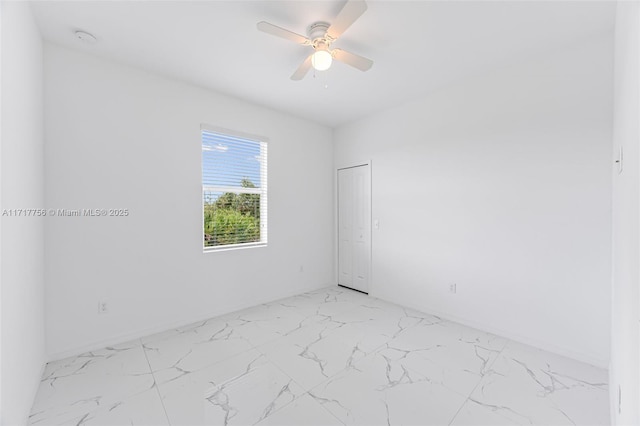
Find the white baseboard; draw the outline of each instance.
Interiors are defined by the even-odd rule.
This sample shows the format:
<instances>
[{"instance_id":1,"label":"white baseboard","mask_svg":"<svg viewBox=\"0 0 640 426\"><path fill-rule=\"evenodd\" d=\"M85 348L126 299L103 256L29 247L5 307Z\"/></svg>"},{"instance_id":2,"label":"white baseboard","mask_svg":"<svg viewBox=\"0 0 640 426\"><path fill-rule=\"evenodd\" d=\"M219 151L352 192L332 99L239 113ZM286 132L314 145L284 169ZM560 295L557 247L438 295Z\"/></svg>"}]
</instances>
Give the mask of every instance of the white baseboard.
<instances>
[{"instance_id":1,"label":"white baseboard","mask_svg":"<svg viewBox=\"0 0 640 426\"><path fill-rule=\"evenodd\" d=\"M325 284L320 286L316 286L309 288L285 293L276 297L272 297L256 299L232 306L227 309L209 312L205 314L196 315L176 321L165 323L152 327L121 334L105 339L101 339L90 342L85 345L74 347L67 350L52 353L47 355L47 362L58 360L82 354L88 352L123 343L161 332L181 327L194 323L201 322L219 316L227 314L254 306L271 302L327 287L333 284Z\"/></svg>"},{"instance_id":2,"label":"white baseboard","mask_svg":"<svg viewBox=\"0 0 640 426\"><path fill-rule=\"evenodd\" d=\"M101 349L108 346L122 343L157 333L180 327L258 305L271 302L336 284L329 284L286 293L273 298L255 299L241 304L235 305L226 310L215 311L168 323L164 323L157 326L94 341L87 344L51 354L47 358L48 362L74 356L91 351ZM533 339L498 328L473 320L456 316L428 307L405 302L386 297L380 297L372 292L370 296L427 313L474 328L478 329L550 352L605 369L609 369L609 361L600 359L591 355L578 352L546 342Z\"/></svg>"},{"instance_id":3,"label":"white baseboard","mask_svg":"<svg viewBox=\"0 0 640 426\"><path fill-rule=\"evenodd\" d=\"M609 360L604 360L589 354L579 352L547 342L531 338L467 318L460 317L443 312L428 306L421 306L387 297L379 297L375 292L371 292L371 296L393 303L437 316L457 323L484 331L524 344L582 362L586 363L599 368L605 369L609 369Z\"/></svg>"}]
</instances>

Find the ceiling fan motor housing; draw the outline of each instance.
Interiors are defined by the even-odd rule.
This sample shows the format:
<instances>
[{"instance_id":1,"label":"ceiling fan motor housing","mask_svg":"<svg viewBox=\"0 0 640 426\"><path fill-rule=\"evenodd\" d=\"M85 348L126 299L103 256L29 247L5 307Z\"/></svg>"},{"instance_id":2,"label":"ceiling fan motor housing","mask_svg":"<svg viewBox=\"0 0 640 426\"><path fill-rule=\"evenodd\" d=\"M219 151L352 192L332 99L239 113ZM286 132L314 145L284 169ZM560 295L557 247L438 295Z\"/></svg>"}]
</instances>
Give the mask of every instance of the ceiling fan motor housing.
<instances>
[{"instance_id":1,"label":"ceiling fan motor housing","mask_svg":"<svg viewBox=\"0 0 640 426\"><path fill-rule=\"evenodd\" d=\"M315 42L316 40L321 39L325 39L326 34L331 24L324 22L317 22L312 24L308 28L308 37Z\"/></svg>"}]
</instances>

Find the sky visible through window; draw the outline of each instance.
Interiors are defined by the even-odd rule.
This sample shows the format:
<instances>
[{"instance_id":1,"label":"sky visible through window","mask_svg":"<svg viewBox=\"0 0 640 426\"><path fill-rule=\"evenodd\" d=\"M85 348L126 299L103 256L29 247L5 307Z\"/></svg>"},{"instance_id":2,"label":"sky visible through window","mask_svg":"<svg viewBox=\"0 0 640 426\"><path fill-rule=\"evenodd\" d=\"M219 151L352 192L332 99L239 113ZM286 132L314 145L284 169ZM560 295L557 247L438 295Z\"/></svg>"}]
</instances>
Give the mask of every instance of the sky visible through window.
<instances>
[{"instance_id":1,"label":"sky visible through window","mask_svg":"<svg viewBox=\"0 0 640 426\"><path fill-rule=\"evenodd\" d=\"M260 143L258 142L210 132L202 131L202 174L203 186L240 187L242 180L246 178L257 187L261 187L260 160Z\"/></svg>"}]
</instances>

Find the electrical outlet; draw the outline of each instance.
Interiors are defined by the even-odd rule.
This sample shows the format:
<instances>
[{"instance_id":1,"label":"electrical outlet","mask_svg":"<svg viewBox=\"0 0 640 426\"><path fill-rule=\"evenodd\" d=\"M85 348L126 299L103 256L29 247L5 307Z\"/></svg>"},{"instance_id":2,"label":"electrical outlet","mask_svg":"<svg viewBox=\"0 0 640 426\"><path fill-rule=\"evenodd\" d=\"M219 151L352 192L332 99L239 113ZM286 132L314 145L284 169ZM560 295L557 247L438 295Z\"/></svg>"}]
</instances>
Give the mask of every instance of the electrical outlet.
<instances>
[{"instance_id":1,"label":"electrical outlet","mask_svg":"<svg viewBox=\"0 0 640 426\"><path fill-rule=\"evenodd\" d=\"M623 171L623 147L621 146L619 146L618 154L616 159L615 162L617 166L618 172L618 174L621 174Z\"/></svg>"},{"instance_id":2,"label":"electrical outlet","mask_svg":"<svg viewBox=\"0 0 640 426\"><path fill-rule=\"evenodd\" d=\"M455 283L450 283L449 286L449 293L455 294L456 292L457 294L457 284Z\"/></svg>"},{"instance_id":3,"label":"electrical outlet","mask_svg":"<svg viewBox=\"0 0 640 426\"><path fill-rule=\"evenodd\" d=\"M105 301L100 301L98 305L98 314L105 314L109 312L109 308L107 302Z\"/></svg>"}]
</instances>

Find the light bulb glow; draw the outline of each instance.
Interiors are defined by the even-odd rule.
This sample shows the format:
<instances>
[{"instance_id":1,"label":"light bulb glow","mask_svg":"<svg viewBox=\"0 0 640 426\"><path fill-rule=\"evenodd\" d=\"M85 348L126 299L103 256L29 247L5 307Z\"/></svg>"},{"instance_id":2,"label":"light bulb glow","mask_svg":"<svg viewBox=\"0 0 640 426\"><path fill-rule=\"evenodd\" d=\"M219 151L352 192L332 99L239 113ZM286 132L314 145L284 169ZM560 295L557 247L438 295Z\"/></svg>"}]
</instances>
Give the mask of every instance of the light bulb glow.
<instances>
[{"instance_id":1,"label":"light bulb glow","mask_svg":"<svg viewBox=\"0 0 640 426\"><path fill-rule=\"evenodd\" d=\"M319 71L324 71L330 68L332 61L332 57L331 53L326 50L317 50L312 56L311 61L312 59L312 64L313 68Z\"/></svg>"}]
</instances>

